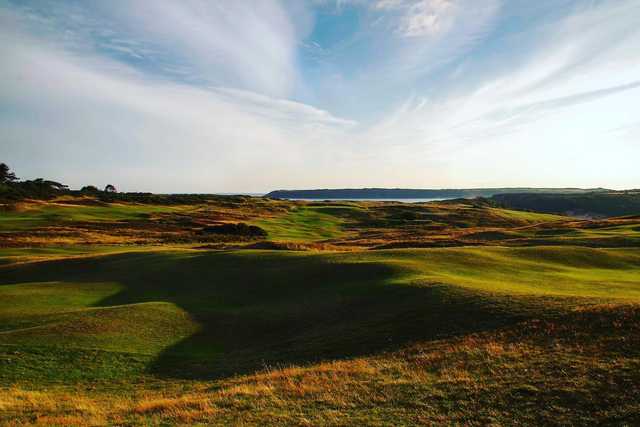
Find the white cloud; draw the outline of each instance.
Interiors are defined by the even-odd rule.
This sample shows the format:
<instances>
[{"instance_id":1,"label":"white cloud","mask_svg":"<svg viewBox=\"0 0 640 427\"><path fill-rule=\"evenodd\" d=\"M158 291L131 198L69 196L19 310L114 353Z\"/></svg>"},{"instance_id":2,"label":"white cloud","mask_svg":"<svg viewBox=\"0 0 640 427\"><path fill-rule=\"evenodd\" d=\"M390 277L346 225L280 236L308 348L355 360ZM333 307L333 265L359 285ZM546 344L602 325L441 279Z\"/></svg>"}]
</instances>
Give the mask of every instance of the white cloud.
<instances>
[{"instance_id":1,"label":"white cloud","mask_svg":"<svg viewBox=\"0 0 640 427\"><path fill-rule=\"evenodd\" d=\"M401 26L398 30L405 36L409 37L434 36L448 31L452 28L457 11L457 6L450 0L423 0L410 7L407 14L403 19Z\"/></svg>"},{"instance_id":2,"label":"white cloud","mask_svg":"<svg viewBox=\"0 0 640 427\"><path fill-rule=\"evenodd\" d=\"M346 129L351 128L357 125L357 121L335 117L327 111L316 108L302 103L281 99L277 99L252 92L226 88L213 88L217 93L226 96L227 98L242 102L243 107L243 111L249 112L276 120L284 120L299 123L304 122L313 123L324 126L334 126Z\"/></svg>"},{"instance_id":3,"label":"white cloud","mask_svg":"<svg viewBox=\"0 0 640 427\"><path fill-rule=\"evenodd\" d=\"M464 91L449 91L429 100L414 95L359 137L361 142L370 144L367 157L374 163L394 156L405 159L403 169L405 175L423 176L454 171L454 176L446 175L449 181L459 179L463 185L502 185L506 182L519 185L551 185L562 182L568 185L604 185L605 179L611 186L628 187L640 179L640 172L627 157L621 158L616 152L635 157L640 156L640 144L628 137L630 126L624 132L612 133L610 129L637 120L640 113L640 57L630 54L640 43L640 28L635 25L639 12L631 1L621 1L614 7L609 4L586 8L552 25L544 25L546 35L528 55L528 60L514 64L508 63L478 79L478 86ZM436 160L445 161L447 168L441 164L435 169L431 164ZM537 167L546 163L549 167Z\"/></svg>"},{"instance_id":4,"label":"white cloud","mask_svg":"<svg viewBox=\"0 0 640 427\"><path fill-rule=\"evenodd\" d=\"M405 0L378 0L373 3L372 8L378 10L390 10L397 9L405 5Z\"/></svg>"},{"instance_id":5,"label":"white cloud","mask_svg":"<svg viewBox=\"0 0 640 427\"><path fill-rule=\"evenodd\" d=\"M387 82L404 82L415 87L417 82L432 72L463 57L476 46L483 41L485 36L492 30L501 9L501 0L487 0L480 2L465 0L405 0L401 2L389 2L373 4L374 9L381 13L373 29L375 33L374 41L387 50L368 69L366 80L370 77ZM390 38L389 31L396 36Z\"/></svg>"},{"instance_id":6,"label":"white cloud","mask_svg":"<svg viewBox=\"0 0 640 427\"><path fill-rule=\"evenodd\" d=\"M4 105L11 105L12 113L0 115L0 125L3 129L3 150L11 153L15 169L57 178L76 187L89 183L103 184L114 181L125 190L183 191L266 190L272 185L284 186L296 174L304 174L309 156L316 160L316 174L325 167L325 152L335 151L335 144L355 123L307 105L245 91L220 88L205 89L148 78L141 73L119 63L96 56L77 56L21 33L0 31L0 54L5 64L5 78L0 83L0 98Z\"/></svg>"},{"instance_id":7,"label":"white cloud","mask_svg":"<svg viewBox=\"0 0 640 427\"><path fill-rule=\"evenodd\" d=\"M128 55L135 58L188 67L192 75L200 81L223 86L233 86L274 96L288 97L298 82L296 48L311 24L300 19L306 11L300 7L288 7L280 0L264 0L257 2L215 2L203 0L156 0L148 2L113 0L106 2L77 2L69 3L43 0L38 6L22 8L21 20L30 23L34 32L46 32L49 39L57 38L67 48L88 53L101 49ZM155 72L154 67L148 67L147 72Z\"/></svg>"},{"instance_id":8,"label":"white cloud","mask_svg":"<svg viewBox=\"0 0 640 427\"><path fill-rule=\"evenodd\" d=\"M450 31L461 17L471 9L476 18L482 18L482 11L495 10L495 2L480 3L463 0L379 0L370 5L373 10L392 14L390 15L394 20L394 32L405 37L434 37Z\"/></svg>"}]
</instances>

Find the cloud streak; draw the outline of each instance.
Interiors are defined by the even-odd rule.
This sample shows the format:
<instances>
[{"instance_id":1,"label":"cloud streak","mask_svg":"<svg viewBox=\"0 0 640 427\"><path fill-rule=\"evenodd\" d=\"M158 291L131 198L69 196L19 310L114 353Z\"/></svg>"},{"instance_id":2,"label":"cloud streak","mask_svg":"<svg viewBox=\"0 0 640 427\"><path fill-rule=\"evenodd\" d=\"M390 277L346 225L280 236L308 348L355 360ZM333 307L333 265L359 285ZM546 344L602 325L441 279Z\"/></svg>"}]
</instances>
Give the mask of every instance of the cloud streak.
<instances>
[{"instance_id":1,"label":"cloud streak","mask_svg":"<svg viewBox=\"0 0 640 427\"><path fill-rule=\"evenodd\" d=\"M270 180L283 179L301 166L301 154L316 152L318 145L338 139L355 123L307 105L245 91L217 88L200 88L149 78L134 69L101 57L81 58L23 35L2 34L3 42L0 53L6 60L6 79L0 83L3 103L12 106L14 114L0 116L0 123L5 131L4 148L13 153L15 160L44 172L55 167L53 174L77 187L84 183L80 179L92 179L104 182L114 180L114 175L131 184L121 186L128 190L209 191L237 187L256 190L263 184L255 179L259 170L270 169ZM88 163L92 172L86 177ZM56 165L66 165L61 172Z\"/></svg>"}]
</instances>

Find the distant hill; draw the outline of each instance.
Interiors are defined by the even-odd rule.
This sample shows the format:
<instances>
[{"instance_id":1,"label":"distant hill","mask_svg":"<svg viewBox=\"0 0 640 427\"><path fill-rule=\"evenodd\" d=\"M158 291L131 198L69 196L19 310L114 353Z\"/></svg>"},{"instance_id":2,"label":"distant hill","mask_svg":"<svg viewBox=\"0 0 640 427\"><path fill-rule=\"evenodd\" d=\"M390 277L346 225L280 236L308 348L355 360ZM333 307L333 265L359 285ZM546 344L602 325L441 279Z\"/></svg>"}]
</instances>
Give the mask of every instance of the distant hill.
<instances>
[{"instance_id":1,"label":"distant hill","mask_svg":"<svg viewBox=\"0 0 640 427\"><path fill-rule=\"evenodd\" d=\"M603 192L610 191L602 188L592 189L568 188L528 188L487 188L465 189L425 189L373 188L351 189L321 189L299 190L278 190L268 193L265 197L287 199L405 199L469 198L482 197L491 197L498 194L517 193L578 194L597 192Z\"/></svg>"},{"instance_id":2,"label":"distant hill","mask_svg":"<svg viewBox=\"0 0 640 427\"><path fill-rule=\"evenodd\" d=\"M630 190L628 191L618 191L596 192L565 194L553 193L525 193L497 194L490 198L499 206L510 209L531 211L547 213L563 214L582 217L607 217L633 215L640 215L640 190Z\"/></svg>"}]
</instances>

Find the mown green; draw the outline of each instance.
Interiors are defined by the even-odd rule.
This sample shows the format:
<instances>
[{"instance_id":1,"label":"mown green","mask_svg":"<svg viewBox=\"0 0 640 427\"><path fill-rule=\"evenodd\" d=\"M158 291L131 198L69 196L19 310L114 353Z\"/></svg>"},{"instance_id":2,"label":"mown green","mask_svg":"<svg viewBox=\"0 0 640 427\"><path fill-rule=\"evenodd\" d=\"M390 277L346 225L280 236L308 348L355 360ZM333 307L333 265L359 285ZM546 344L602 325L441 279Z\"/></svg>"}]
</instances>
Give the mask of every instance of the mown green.
<instances>
[{"instance_id":1,"label":"mown green","mask_svg":"<svg viewBox=\"0 0 640 427\"><path fill-rule=\"evenodd\" d=\"M270 364L305 363L367 354L413 342L490 329L534 317L554 316L580 305L614 301L637 301L640 296L640 254L633 249L546 248L459 248L379 251L348 253L302 253L263 251L195 251L191 250L129 253L0 266L0 311L4 327L0 335L0 349L9 353L17 348L29 355L0 368L0 378L26 381L67 380L70 367L62 363L41 378L27 368L39 357L29 349L50 347L56 350L134 353L149 358L144 369L147 374L181 378L210 378L253 371ZM97 381L114 375L101 356L96 356L94 369L88 369Z\"/></svg>"}]
</instances>

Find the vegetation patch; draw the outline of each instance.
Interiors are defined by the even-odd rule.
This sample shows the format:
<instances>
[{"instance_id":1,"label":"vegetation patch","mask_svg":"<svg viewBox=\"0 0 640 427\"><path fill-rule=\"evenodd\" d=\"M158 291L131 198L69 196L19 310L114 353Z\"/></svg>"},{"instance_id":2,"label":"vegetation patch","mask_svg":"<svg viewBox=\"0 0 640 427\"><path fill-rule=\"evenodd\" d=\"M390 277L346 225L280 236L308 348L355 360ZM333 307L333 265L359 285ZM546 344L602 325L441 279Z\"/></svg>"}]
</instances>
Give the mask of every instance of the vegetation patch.
<instances>
[{"instance_id":1,"label":"vegetation patch","mask_svg":"<svg viewBox=\"0 0 640 427\"><path fill-rule=\"evenodd\" d=\"M202 229L202 233L209 234L217 234L238 236L247 237L267 237L267 232L258 226L245 224L246 223L227 223L229 224L224 224L209 226Z\"/></svg>"}]
</instances>

